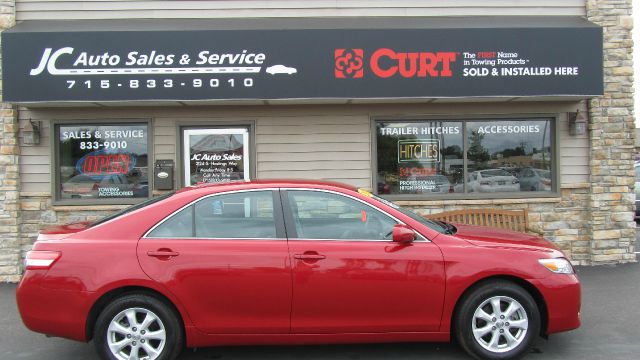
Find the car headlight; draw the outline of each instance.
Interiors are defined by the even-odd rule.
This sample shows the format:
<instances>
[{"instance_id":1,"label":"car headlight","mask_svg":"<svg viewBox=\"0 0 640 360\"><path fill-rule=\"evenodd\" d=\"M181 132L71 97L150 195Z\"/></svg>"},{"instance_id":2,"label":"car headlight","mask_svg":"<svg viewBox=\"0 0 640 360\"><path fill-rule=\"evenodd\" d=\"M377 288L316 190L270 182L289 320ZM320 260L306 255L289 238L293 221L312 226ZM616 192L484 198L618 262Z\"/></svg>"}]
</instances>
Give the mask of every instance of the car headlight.
<instances>
[{"instance_id":1,"label":"car headlight","mask_svg":"<svg viewBox=\"0 0 640 360\"><path fill-rule=\"evenodd\" d=\"M574 270L571 264L567 259L563 258L552 258L550 259L542 259L538 260L540 264L546 268L550 271L554 273L561 274L573 274Z\"/></svg>"}]
</instances>

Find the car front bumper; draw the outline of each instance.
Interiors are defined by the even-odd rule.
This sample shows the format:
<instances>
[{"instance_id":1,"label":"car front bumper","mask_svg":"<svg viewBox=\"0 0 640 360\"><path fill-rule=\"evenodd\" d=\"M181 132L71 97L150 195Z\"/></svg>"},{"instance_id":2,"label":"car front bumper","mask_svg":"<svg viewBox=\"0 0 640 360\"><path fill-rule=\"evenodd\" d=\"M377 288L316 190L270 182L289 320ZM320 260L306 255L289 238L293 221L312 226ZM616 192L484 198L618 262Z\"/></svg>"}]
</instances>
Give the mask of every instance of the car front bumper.
<instances>
[{"instance_id":1,"label":"car front bumper","mask_svg":"<svg viewBox=\"0 0 640 360\"><path fill-rule=\"evenodd\" d=\"M545 301L547 309L547 327L545 333L547 335L560 332L572 330L580 327L581 321L580 315L581 301L581 286L577 275L573 274L553 274L545 278L537 280L535 285L541 293Z\"/></svg>"}]
</instances>

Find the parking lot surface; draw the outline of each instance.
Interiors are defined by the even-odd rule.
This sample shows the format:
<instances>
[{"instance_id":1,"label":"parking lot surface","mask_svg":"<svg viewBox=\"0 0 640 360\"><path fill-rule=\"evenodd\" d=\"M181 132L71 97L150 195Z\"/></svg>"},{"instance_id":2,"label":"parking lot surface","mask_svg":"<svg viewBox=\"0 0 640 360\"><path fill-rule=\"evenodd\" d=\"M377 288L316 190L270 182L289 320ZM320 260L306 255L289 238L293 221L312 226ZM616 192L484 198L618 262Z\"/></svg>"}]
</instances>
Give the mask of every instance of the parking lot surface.
<instances>
[{"instance_id":1,"label":"parking lot surface","mask_svg":"<svg viewBox=\"0 0 640 360\"><path fill-rule=\"evenodd\" d=\"M583 267L577 269L583 285L582 327L575 331L553 335L547 340L539 339L534 351L525 358L535 360L576 360L580 359L633 360L640 359L640 282L640 263L615 266ZM306 359L310 360L333 359L355 360L364 359L471 359L454 344L377 344L355 345L299 346L272 346L203 348L195 350L188 349L181 355L180 360L223 360L240 359L244 360L283 359ZM7 360L53 359L58 360L97 359L93 344L80 343L58 338L49 338L29 331L22 324L15 303L15 284L0 284L0 359Z\"/></svg>"}]
</instances>

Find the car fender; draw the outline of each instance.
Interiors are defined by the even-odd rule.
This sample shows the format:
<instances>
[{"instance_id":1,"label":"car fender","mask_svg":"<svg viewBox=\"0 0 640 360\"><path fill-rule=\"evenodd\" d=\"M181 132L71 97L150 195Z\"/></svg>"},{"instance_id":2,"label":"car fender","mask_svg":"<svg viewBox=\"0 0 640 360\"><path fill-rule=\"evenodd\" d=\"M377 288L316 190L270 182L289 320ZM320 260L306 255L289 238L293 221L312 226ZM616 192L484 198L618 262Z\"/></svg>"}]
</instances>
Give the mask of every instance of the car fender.
<instances>
[{"instance_id":1,"label":"car fender","mask_svg":"<svg viewBox=\"0 0 640 360\"><path fill-rule=\"evenodd\" d=\"M468 246L452 245L451 242L460 240L446 240L447 235L439 236L438 242L445 257L446 289L440 332L449 332L451 328L451 321L455 313L457 304L466 291L477 283L493 278L511 279L517 283L526 284L541 293L535 284L537 280L549 277L552 273L537 264L537 259L541 256L534 251L522 249L500 248L489 248L475 247L473 252L469 251ZM485 259L485 261L478 262L478 259Z\"/></svg>"},{"instance_id":2,"label":"car fender","mask_svg":"<svg viewBox=\"0 0 640 360\"><path fill-rule=\"evenodd\" d=\"M99 314L100 308L107 304L109 300L115 298L124 293L149 291L162 296L174 306L182 319L185 328L189 328L193 326L192 320L185 306L170 291L160 284L148 278L135 278L110 282L105 284L93 293L92 300L93 305L89 314L87 314L87 323L90 327ZM92 331L92 328L87 328L88 331Z\"/></svg>"}]
</instances>

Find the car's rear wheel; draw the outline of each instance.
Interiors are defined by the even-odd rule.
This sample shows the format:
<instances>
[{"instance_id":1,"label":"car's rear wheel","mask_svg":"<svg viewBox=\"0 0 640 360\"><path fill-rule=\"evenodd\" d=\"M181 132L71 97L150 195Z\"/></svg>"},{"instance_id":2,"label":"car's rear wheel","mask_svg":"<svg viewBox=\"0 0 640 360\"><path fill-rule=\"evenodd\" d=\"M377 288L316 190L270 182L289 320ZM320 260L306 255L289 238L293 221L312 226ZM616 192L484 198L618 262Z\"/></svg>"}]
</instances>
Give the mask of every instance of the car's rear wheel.
<instances>
[{"instance_id":1,"label":"car's rear wheel","mask_svg":"<svg viewBox=\"0 0 640 360\"><path fill-rule=\"evenodd\" d=\"M95 347L103 360L172 360L176 358L182 349L184 340L178 316L173 309L164 302L151 296L140 294L130 294L117 299L106 306L97 319L94 334Z\"/></svg>"},{"instance_id":2,"label":"car's rear wheel","mask_svg":"<svg viewBox=\"0 0 640 360\"><path fill-rule=\"evenodd\" d=\"M539 310L536 303L529 293L521 287L508 281L499 280L482 284L474 289L462 299L455 318L455 332L456 338L463 348L472 356L477 359L517 359L529 352L539 334L541 323Z\"/></svg>"}]
</instances>

